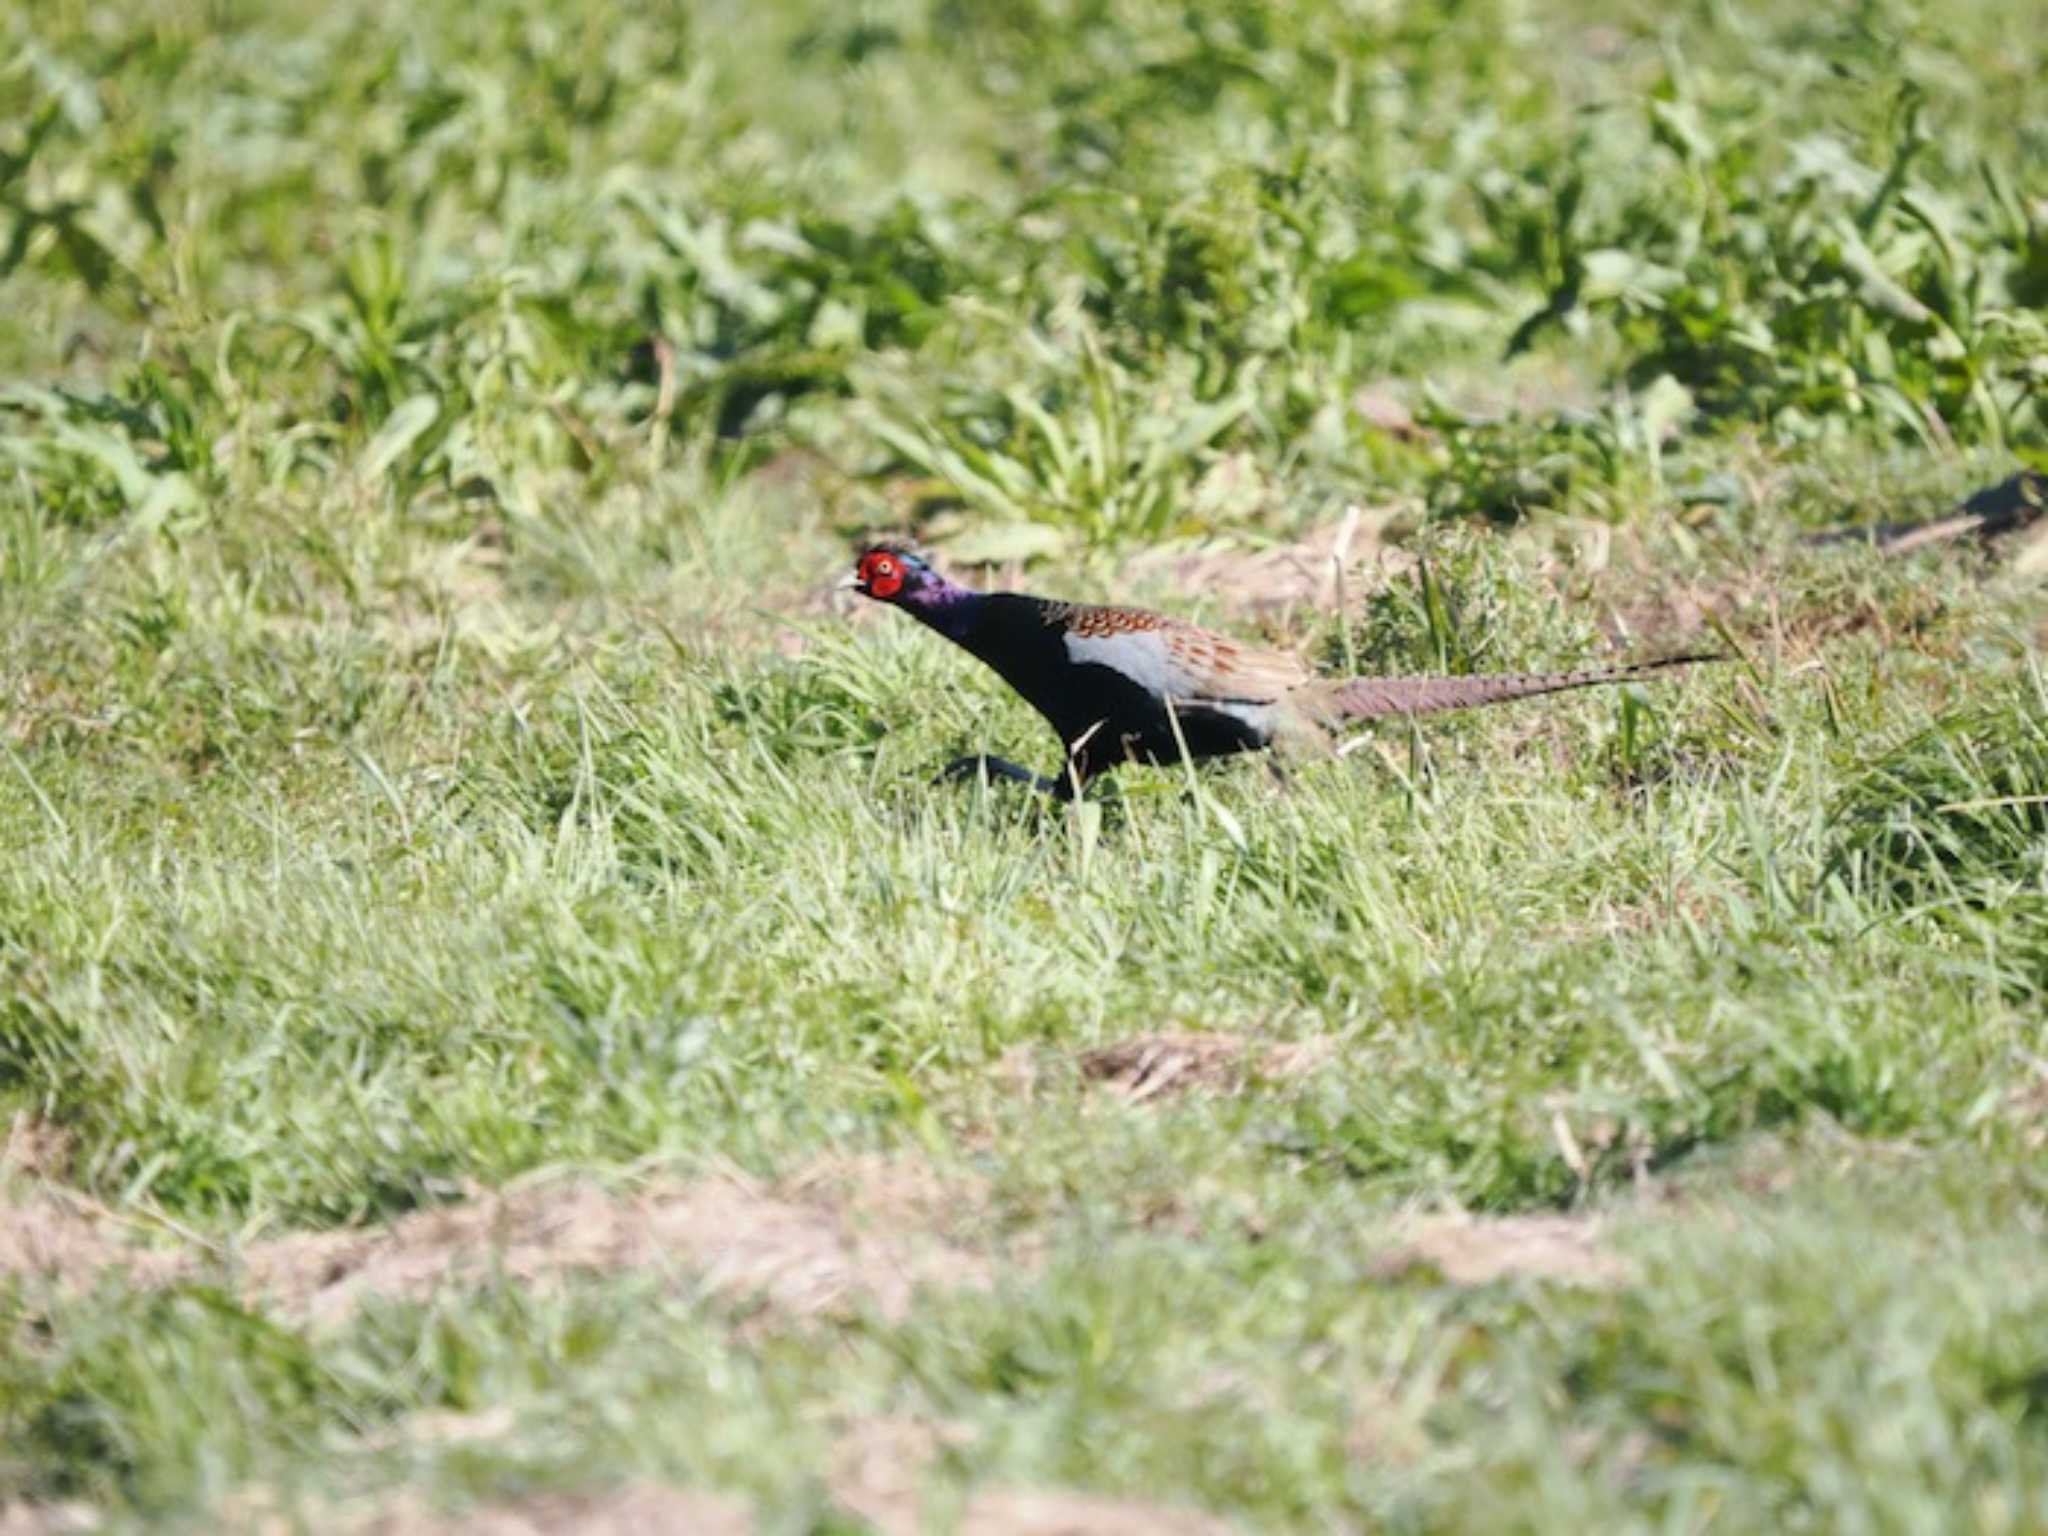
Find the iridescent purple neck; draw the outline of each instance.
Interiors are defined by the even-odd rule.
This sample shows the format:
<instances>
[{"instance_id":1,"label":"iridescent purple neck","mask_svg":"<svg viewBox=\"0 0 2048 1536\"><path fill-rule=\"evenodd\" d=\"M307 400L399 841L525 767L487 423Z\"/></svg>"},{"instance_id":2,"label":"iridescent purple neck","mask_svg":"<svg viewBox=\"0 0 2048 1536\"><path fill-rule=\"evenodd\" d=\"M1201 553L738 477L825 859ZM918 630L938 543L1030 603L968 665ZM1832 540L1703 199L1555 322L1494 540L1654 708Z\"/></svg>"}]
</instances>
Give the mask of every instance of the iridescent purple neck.
<instances>
[{"instance_id":1,"label":"iridescent purple neck","mask_svg":"<svg viewBox=\"0 0 2048 1536\"><path fill-rule=\"evenodd\" d=\"M962 641L978 616L986 594L957 585L934 571L925 569L916 585L906 588L897 601L899 606L923 623L956 642Z\"/></svg>"}]
</instances>

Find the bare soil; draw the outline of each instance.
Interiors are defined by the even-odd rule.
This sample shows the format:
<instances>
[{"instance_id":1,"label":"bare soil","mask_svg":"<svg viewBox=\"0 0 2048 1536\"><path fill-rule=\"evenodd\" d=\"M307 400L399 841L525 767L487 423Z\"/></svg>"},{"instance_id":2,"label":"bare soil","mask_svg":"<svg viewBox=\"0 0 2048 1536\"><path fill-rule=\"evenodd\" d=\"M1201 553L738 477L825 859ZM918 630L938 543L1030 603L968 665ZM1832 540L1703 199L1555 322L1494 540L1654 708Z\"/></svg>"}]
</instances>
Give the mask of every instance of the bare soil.
<instances>
[{"instance_id":1,"label":"bare soil","mask_svg":"<svg viewBox=\"0 0 2048 1536\"><path fill-rule=\"evenodd\" d=\"M932 1467L947 1451L964 1445L967 1435L960 1427L910 1418L883 1417L854 1426L843 1435L834 1450L829 1485L836 1501L886 1536L918 1536L930 1526L923 1493ZM1201 1512L1150 1501L1113 1498L1064 1489L999 1487L974 1490L959 1509L958 1536L1227 1536L1234 1528Z\"/></svg>"},{"instance_id":2,"label":"bare soil","mask_svg":"<svg viewBox=\"0 0 2048 1536\"><path fill-rule=\"evenodd\" d=\"M1601 1245L1601 1220L1590 1215L1538 1214L1483 1218L1459 1214L1424 1218L1408 1224L1400 1244L1381 1265L1382 1273L1395 1277L1419 1268L1432 1268L1455 1285L1481 1285L1512 1278L1528 1278L1599 1288L1625 1283L1634 1272L1627 1260Z\"/></svg>"},{"instance_id":3,"label":"bare soil","mask_svg":"<svg viewBox=\"0 0 2048 1536\"><path fill-rule=\"evenodd\" d=\"M138 1285L158 1285L221 1271L244 1294L289 1316L322 1323L341 1320L368 1299L419 1299L445 1286L500 1280L537 1285L574 1274L643 1270L670 1272L727 1299L757 1301L785 1316L799 1318L871 1308L888 1318L903 1316L919 1288L986 1285L990 1265L949 1236L979 1206L980 1192L912 1160L877 1158L827 1160L771 1187L732 1174L613 1190L584 1177L553 1177L410 1214L382 1226L282 1235L227 1252L176 1236L152 1243L147 1221L123 1217L71 1192L44 1186L8 1203L0 1227L0 1277L18 1275L78 1289L117 1269Z\"/></svg>"}]
</instances>

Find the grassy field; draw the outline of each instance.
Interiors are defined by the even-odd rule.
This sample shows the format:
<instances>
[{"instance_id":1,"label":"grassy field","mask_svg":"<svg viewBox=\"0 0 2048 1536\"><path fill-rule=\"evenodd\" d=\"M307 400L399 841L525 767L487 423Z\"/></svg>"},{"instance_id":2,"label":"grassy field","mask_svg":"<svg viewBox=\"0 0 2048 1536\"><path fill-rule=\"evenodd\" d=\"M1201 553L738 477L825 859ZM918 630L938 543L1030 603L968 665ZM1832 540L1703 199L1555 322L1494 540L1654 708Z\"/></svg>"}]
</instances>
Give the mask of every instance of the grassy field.
<instances>
[{"instance_id":1,"label":"grassy field","mask_svg":"<svg viewBox=\"0 0 2048 1536\"><path fill-rule=\"evenodd\" d=\"M2048 1530L2048 547L2038 534L1889 555L1813 531L1931 517L2048 455L2048 37L1999 0L1462 0L1335 3L542 0L36 0L0 17L0 1530L1026 1532ZM988 748L1049 769L1053 739L993 677L905 619L830 590L863 537L910 533L969 580L1151 602L1363 672L1557 667L1705 644L1732 659L1677 680L1393 727L1278 787L1258 766L1139 771L1077 808L927 781L950 755Z\"/></svg>"}]
</instances>

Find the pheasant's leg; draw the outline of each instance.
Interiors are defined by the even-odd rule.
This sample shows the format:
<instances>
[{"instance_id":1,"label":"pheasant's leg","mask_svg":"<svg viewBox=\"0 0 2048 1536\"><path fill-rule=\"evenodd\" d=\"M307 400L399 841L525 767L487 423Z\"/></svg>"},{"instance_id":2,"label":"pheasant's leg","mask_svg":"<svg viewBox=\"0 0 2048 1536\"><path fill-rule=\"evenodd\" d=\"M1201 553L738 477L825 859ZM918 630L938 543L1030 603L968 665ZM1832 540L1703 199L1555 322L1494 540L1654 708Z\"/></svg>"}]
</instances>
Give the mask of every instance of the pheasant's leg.
<instances>
[{"instance_id":1,"label":"pheasant's leg","mask_svg":"<svg viewBox=\"0 0 2048 1536\"><path fill-rule=\"evenodd\" d=\"M1004 780L1025 784L1036 790L1064 799L1071 790L1064 779L1054 780L1034 773L1011 761L993 755L975 754L959 758L947 765L933 780L934 784L970 779Z\"/></svg>"}]
</instances>

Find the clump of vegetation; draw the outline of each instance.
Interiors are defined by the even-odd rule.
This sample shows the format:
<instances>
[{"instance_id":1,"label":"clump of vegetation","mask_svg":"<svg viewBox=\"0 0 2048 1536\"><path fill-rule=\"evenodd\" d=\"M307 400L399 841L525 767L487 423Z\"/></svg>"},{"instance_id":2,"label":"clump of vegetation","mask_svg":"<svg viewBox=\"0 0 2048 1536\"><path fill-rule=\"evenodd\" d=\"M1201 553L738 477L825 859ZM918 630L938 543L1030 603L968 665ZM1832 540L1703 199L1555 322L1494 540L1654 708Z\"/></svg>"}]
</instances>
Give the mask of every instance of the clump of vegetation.
<instances>
[{"instance_id":1,"label":"clump of vegetation","mask_svg":"<svg viewBox=\"0 0 2048 1536\"><path fill-rule=\"evenodd\" d=\"M1835 813L1841 828L1835 856L1844 879L1907 902L1944 896L1988 905L2041 890L2048 849L2048 712L2036 676L2032 690L2019 690L2001 706L1976 705L1944 719L1877 759L1843 797Z\"/></svg>"}]
</instances>

